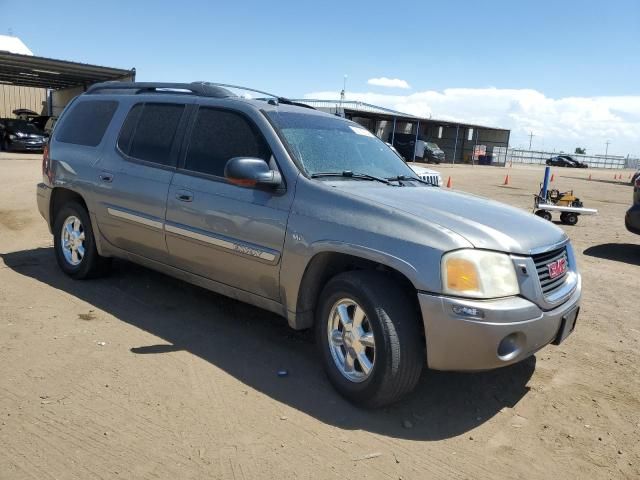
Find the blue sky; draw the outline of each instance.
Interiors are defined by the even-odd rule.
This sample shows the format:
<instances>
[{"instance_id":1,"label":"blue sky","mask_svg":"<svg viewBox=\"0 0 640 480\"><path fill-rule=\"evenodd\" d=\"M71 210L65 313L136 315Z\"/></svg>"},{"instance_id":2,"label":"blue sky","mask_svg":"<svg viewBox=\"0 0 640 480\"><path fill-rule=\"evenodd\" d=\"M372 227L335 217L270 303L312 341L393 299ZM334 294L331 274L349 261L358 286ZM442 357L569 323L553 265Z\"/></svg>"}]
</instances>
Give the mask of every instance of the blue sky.
<instances>
[{"instance_id":1,"label":"blue sky","mask_svg":"<svg viewBox=\"0 0 640 480\"><path fill-rule=\"evenodd\" d=\"M568 114L566 99L586 99L566 120L585 114L582 108L600 98L615 100L596 103L588 123L597 131L613 114L623 125L602 134L608 137L593 139L593 131L572 132L594 149L615 133L611 148L640 153L640 147L633 136L640 133L640 104L635 105L640 92L640 2L636 0L590 1L410 1L397 2L351 1L290 2L124 1L99 2L99 6L87 8L92 2L69 1L43 2L20 0L0 0L0 35L12 31L37 55L127 68L136 66L139 80L185 81L208 80L248 85L295 97L318 93L337 93L342 87L343 75L348 74L347 91L354 98L376 99L379 103L437 117L473 121L481 120L514 129L514 141L521 142L526 129L539 128L538 136L544 148L570 148L579 138L562 139L563 124L551 131L544 130L549 120L526 103L552 102L547 116ZM370 85L367 80L380 77L404 80L411 88L401 89ZM489 102L499 92L499 111ZM521 124L523 114L537 117ZM474 102L465 115L464 102ZM603 104L610 114L601 114Z\"/></svg>"}]
</instances>

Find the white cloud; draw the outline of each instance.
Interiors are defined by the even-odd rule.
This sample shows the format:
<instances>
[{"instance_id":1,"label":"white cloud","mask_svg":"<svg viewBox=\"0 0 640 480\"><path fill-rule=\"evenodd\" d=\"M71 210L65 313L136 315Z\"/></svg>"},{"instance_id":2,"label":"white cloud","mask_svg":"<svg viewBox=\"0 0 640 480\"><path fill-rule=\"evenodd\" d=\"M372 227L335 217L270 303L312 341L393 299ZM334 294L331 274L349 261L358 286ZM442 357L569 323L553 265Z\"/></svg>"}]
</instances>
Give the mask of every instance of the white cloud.
<instances>
[{"instance_id":1,"label":"white cloud","mask_svg":"<svg viewBox=\"0 0 640 480\"><path fill-rule=\"evenodd\" d=\"M380 78L371 78L366 82L370 85L392 88L408 89L412 87L404 80L396 78L378 77Z\"/></svg>"},{"instance_id":2,"label":"white cloud","mask_svg":"<svg viewBox=\"0 0 640 480\"><path fill-rule=\"evenodd\" d=\"M369 92L347 92L347 100L355 100L373 104L424 117L471 123L511 129L510 145L514 147L528 146L528 134L534 132L533 149L573 151L576 146L586 147L589 154L604 153L606 141L610 141L609 154L640 156L640 95L615 96L550 98L538 91L531 89L453 88L442 91L423 91L405 95L394 95ZM304 98L339 99L339 92L310 92Z\"/></svg>"}]
</instances>

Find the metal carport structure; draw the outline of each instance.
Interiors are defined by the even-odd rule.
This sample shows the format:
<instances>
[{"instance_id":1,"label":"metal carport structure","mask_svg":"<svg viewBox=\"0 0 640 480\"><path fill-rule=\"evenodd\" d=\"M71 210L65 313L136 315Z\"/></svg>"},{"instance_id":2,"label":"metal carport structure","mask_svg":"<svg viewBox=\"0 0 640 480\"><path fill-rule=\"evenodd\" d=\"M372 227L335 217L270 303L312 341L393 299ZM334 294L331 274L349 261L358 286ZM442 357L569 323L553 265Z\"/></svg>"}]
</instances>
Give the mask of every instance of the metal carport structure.
<instances>
[{"instance_id":1,"label":"metal carport structure","mask_svg":"<svg viewBox=\"0 0 640 480\"><path fill-rule=\"evenodd\" d=\"M94 83L118 80L135 80L136 69L122 69L29 55L0 51L0 91L14 87L28 87L48 90L48 115L57 115L71 99L81 93ZM20 104L14 107L19 108Z\"/></svg>"},{"instance_id":2,"label":"metal carport structure","mask_svg":"<svg viewBox=\"0 0 640 480\"><path fill-rule=\"evenodd\" d=\"M448 162L456 163L473 161L474 148L478 146L486 146L486 152L493 157L493 163L498 165L504 164L510 137L510 130L468 123L420 117L359 101L337 100L297 99L297 102L305 103L326 112L343 116L360 124L386 142L392 143L396 133L412 134L416 136L416 140L420 137L438 144L445 153Z\"/></svg>"}]
</instances>

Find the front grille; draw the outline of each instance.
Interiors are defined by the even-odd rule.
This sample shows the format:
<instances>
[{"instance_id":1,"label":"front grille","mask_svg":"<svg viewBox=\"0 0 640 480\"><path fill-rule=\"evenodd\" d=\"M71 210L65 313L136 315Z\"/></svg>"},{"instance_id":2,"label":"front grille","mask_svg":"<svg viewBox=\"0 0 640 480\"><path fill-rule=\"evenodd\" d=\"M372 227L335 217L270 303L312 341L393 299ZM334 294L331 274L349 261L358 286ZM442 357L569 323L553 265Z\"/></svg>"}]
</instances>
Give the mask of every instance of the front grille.
<instances>
[{"instance_id":1,"label":"front grille","mask_svg":"<svg viewBox=\"0 0 640 480\"><path fill-rule=\"evenodd\" d=\"M419 177L424 181L436 186L439 186L438 174L424 174Z\"/></svg>"},{"instance_id":2,"label":"front grille","mask_svg":"<svg viewBox=\"0 0 640 480\"><path fill-rule=\"evenodd\" d=\"M564 285L569 269L569 264L566 250L566 246L562 248L540 254L534 255L532 257L534 261L542 290L545 297L552 294ZM548 265L552 262L559 260L559 259L564 258L566 262L567 268L565 272L559 276L552 279L549 274Z\"/></svg>"}]
</instances>

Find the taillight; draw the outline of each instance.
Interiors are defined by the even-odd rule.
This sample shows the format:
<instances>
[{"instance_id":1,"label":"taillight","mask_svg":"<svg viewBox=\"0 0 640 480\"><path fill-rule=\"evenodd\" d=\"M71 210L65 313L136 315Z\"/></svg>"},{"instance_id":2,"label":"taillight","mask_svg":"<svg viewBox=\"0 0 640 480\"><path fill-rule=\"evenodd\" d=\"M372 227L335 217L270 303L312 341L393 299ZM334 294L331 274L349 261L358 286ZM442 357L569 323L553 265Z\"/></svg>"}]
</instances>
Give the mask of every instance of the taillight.
<instances>
[{"instance_id":1,"label":"taillight","mask_svg":"<svg viewBox=\"0 0 640 480\"><path fill-rule=\"evenodd\" d=\"M46 176L50 184L53 182L53 174L50 163L49 148L48 143L44 148L43 152L42 169L43 176Z\"/></svg>"}]
</instances>

